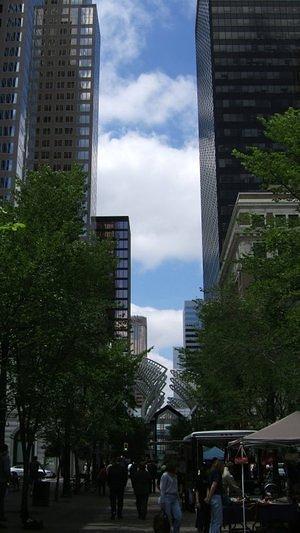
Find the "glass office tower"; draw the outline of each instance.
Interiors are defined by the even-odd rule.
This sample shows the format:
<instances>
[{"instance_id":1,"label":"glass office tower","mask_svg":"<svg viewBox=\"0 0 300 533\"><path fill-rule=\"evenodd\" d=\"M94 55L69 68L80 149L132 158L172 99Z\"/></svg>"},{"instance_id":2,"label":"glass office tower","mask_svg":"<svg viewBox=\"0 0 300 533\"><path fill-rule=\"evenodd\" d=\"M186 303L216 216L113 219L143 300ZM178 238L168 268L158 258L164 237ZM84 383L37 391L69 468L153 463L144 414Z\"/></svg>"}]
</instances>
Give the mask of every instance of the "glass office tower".
<instances>
[{"instance_id":1,"label":"glass office tower","mask_svg":"<svg viewBox=\"0 0 300 533\"><path fill-rule=\"evenodd\" d=\"M21 1L11 0L8 2L0 2L0 199L9 200L14 187L15 177L22 178L24 173L26 134L26 125L29 91L30 62L32 42L34 5L38 2L31 0Z\"/></svg>"},{"instance_id":2,"label":"glass office tower","mask_svg":"<svg viewBox=\"0 0 300 533\"><path fill-rule=\"evenodd\" d=\"M35 10L30 117L28 151L28 167L36 169L44 164L50 165L54 170L70 170L73 163L80 163L87 174L87 219L96 212L96 182L98 115L99 84L100 40L99 24L96 5L92 1L82 0L44 0L44 6L38 6Z\"/></svg>"},{"instance_id":3,"label":"glass office tower","mask_svg":"<svg viewBox=\"0 0 300 533\"><path fill-rule=\"evenodd\" d=\"M112 310L112 319L115 336L117 338L126 340L128 343L128 349L130 349L130 316L131 294L131 242L130 225L128 216L115 216L109 217L98 216L92 218L92 225L96 235L101 240L107 240L112 242L114 247L114 253L117 264L114 274L114 291L113 298L114 307Z\"/></svg>"},{"instance_id":4,"label":"glass office tower","mask_svg":"<svg viewBox=\"0 0 300 533\"><path fill-rule=\"evenodd\" d=\"M265 147L266 143L258 117L284 111L289 107L300 107L300 0L198 0L196 28L197 77L198 91L201 191L204 274L204 288L208 289L216 284L219 271L219 255L238 192L255 191L260 189L259 180L248 173L232 155L233 147L245 150L247 146L254 145Z\"/></svg>"}]
</instances>

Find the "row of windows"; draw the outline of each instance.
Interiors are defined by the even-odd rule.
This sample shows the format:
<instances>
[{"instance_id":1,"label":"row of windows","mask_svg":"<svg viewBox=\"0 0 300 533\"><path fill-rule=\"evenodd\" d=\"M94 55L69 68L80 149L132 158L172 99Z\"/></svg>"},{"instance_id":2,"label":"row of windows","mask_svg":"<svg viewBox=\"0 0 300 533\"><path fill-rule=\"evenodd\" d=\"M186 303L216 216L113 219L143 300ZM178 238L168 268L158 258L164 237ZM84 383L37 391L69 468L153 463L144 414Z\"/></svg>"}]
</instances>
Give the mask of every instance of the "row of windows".
<instances>
[{"instance_id":1,"label":"row of windows","mask_svg":"<svg viewBox=\"0 0 300 533\"><path fill-rule=\"evenodd\" d=\"M0 83L1 85L1 87L18 87L18 77L10 77L8 78L2 78Z\"/></svg>"},{"instance_id":2,"label":"row of windows","mask_svg":"<svg viewBox=\"0 0 300 533\"><path fill-rule=\"evenodd\" d=\"M281 17L285 14L290 16L291 12L299 13L299 8L295 6L290 5L285 9L282 4L277 6L276 7L276 3L273 2L270 6L266 5L262 6L242 6L238 4L237 6L229 5L231 6L220 6L220 5L212 7L212 13L219 13L230 14L234 13L239 14L243 13L246 14L250 13L263 14L269 14L271 18L274 13L280 13Z\"/></svg>"},{"instance_id":3,"label":"row of windows","mask_svg":"<svg viewBox=\"0 0 300 533\"><path fill-rule=\"evenodd\" d=\"M15 132L15 126L0 126L0 136L14 136Z\"/></svg>"},{"instance_id":4,"label":"row of windows","mask_svg":"<svg viewBox=\"0 0 300 533\"><path fill-rule=\"evenodd\" d=\"M5 41L8 42L20 42L22 39L22 32L7 32L6 35Z\"/></svg>"},{"instance_id":5,"label":"row of windows","mask_svg":"<svg viewBox=\"0 0 300 533\"><path fill-rule=\"evenodd\" d=\"M40 69L38 68L45 67L66 67L71 66L88 67L92 67L92 60L90 59L78 59L80 60L75 59L67 61L63 60L59 60L55 62L51 60L47 61L41 60L35 60L33 63L35 68Z\"/></svg>"},{"instance_id":6,"label":"row of windows","mask_svg":"<svg viewBox=\"0 0 300 533\"><path fill-rule=\"evenodd\" d=\"M54 134L57 135L72 135L75 133L75 129L71 127L72 128L68 127L63 128L61 127L59 128L55 128L54 130ZM36 128L36 134L37 136L41 134L46 135L52 135L53 133L52 129L50 128L44 128L41 130L40 128ZM90 128L88 127L79 127L81 128L77 128L77 134L81 136L88 136L90 132Z\"/></svg>"},{"instance_id":7,"label":"row of windows","mask_svg":"<svg viewBox=\"0 0 300 533\"><path fill-rule=\"evenodd\" d=\"M267 71L269 72L263 71L256 71L246 70L248 71L220 72L215 72L215 80L240 80L247 79L245 80L251 79L255 80L268 79L273 80L282 78L282 73L277 71L275 72Z\"/></svg>"},{"instance_id":8,"label":"row of windows","mask_svg":"<svg viewBox=\"0 0 300 533\"><path fill-rule=\"evenodd\" d=\"M0 163L0 169L6 171L11 171L13 166L13 164L12 160L8 159L6 160L1 160Z\"/></svg>"},{"instance_id":9,"label":"row of windows","mask_svg":"<svg viewBox=\"0 0 300 533\"><path fill-rule=\"evenodd\" d=\"M16 116L16 111L15 109L13 110L0 110L0 120L14 120Z\"/></svg>"},{"instance_id":10,"label":"row of windows","mask_svg":"<svg viewBox=\"0 0 300 533\"><path fill-rule=\"evenodd\" d=\"M232 86L226 85L224 86L217 86L215 90L218 93L271 93L275 94L288 93L294 93L294 85L276 85L278 86L272 85L246 85Z\"/></svg>"},{"instance_id":11,"label":"row of windows","mask_svg":"<svg viewBox=\"0 0 300 533\"><path fill-rule=\"evenodd\" d=\"M236 39L240 40L249 39L261 39L263 40L270 39L270 33L267 31L232 31L214 31L214 38L217 40L225 40ZM288 38L298 39L300 36L300 32L293 31L289 31L284 27L281 32L272 30L271 35L272 39L290 39Z\"/></svg>"},{"instance_id":12,"label":"row of windows","mask_svg":"<svg viewBox=\"0 0 300 533\"><path fill-rule=\"evenodd\" d=\"M259 45L255 43L243 44L227 43L222 44L214 43L214 51L219 52L234 52L238 53L245 52L257 53L262 52L268 57L272 54L276 54L280 51L281 53L285 53L290 56L293 55L297 56L299 49L299 45L291 43L285 46L283 39L280 44L267 45L265 44Z\"/></svg>"},{"instance_id":13,"label":"row of windows","mask_svg":"<svg viewBox=\"0 0 300 533\"><path fill-rule=\"evenodd\" d=\"M15 104L17 101L17 93L0 93L0 103L3 104Z\"/></svg>"},{"instance_id":14,"label":"row of windows","mask_svg":"<svg viewBox=\"0 0 300 533\"><path fill-rule=\"evenodd\" d=\"M34 53L35 57L40 57L49 56L47 57L56 56L78 56L76 55L83 56L91 56L93 51L92 48L70 48L72 49L66 48L60 49L58 55L56 49L49 49L39 48L35 48ZM18 55L16 54L5 54L8 55Z\"/></svg>"},{"instance_id":15,"label":"row of windows","mask_svg":"<svg viewBox=\"0 0 300 533\"><path fill-rule=\"evenodd\" d=\"M2 67L2 71L5 72L19 72L19 62L4 62Z\"/></svg>"},{"instance_id":16,"label":"row of windows","mask_svg":"<svg viewBox=\"0 0 300 533\"><path fill-rule=\"evenodd\" d=\"M14 149L14 143L10 142L0 142L0 152L3 153L12 154Z\"/></svg>"},{"instance_id":17,"label":"row of windows","mask_svg":"<svg viewBox=\"0 0 300 533\"><path fill-rule=\"evenodd\" d=\"M80 160L85 159L89 159L89 151L79 151L77 152L77 156L71 152L64 152L54 151L53 154L48 151L43 151L39 152L35 152L35 154L34 158L37 159L50 159L48 158L52 157L55 159L59 159L63 158L66 159L71 159L75 157L76 157ZM0 147L1 149L1 145L0 143Z\"/></svg>"},{"instance_id":18,"label":"row of windows","mask_svg":"<svg viewBox=\"0 0 300 533\"><path fill-rule=\"evenodd\" d=\"M273 17L244 17L240 18L235 16L231 17L213 17L213 25L216 27L224 27L228 26L234 29L241 29L242 27L246 27L250 29L256 29L259 27L263 27L265 30L269 28L274 28L278 26L288 28L294 25L297 27L298 23L298 17L291 18L291 15L289 18L277 17L279 18Z\"/></svg>"},{"instance_id":19,"label":"row of windows","mask_svg":"<svg viewBox=\"0 0 300 533\"><path fill-rule=\"evenodd\" d=\"M11 188L12 184L12 178L10 177L0 177L0 188Z\"/></svg>"},{"instance_id":20,"label":"row of windows","mask_svg":"<svg viewBox=\"0 0 300 533\"><path fill-rule=\"evenodd\" d=\"M268 66L299 66L299 58L287 58L265 57L262 58L258 57L251 57L247 58L243 57L235 58L237 57L224 57L226 58L216 56L214 60L215 65L226 66L232 66L236 67L239 66L252 66L250 67L259 66L265 67Z\"/></svg>"}]
</instances>

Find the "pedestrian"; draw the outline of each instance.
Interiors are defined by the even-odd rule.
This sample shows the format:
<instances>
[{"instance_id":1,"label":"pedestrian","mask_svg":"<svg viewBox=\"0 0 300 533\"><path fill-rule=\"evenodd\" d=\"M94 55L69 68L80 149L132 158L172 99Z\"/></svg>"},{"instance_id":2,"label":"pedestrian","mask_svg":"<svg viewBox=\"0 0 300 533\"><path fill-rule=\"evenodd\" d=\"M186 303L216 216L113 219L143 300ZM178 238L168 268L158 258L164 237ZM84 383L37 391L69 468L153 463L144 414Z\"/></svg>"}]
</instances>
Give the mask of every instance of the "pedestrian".
<instances>
[{"instance_id":1,"label":"pedestrian","mask_svg":"<svg viewBox=\"0 0 300 533\"><path fill-rule=\"evenodd\" d=\"M176 466L172 463L168 463L166 466L166 471L162 475L160 482L160 504L162 509L167 515L171 525L173 533L180 533L180 526L182 518L182 514L178 490L178 484L176 472Z\"/></svg>"},{"instance_id":2,"label":"pedestrian","mask_svg":"<svg viewBox=\"0 0 300 533\"><path fill-rule=\"evenodd\" d=\"M205 501L209 488L209 471L206 465L204 463L200 469L196 481L196 503L197 507L196 512L196 527L199 533L209 533L210 521L210 507Z\"/></svg>"},{"instance_id":3,"label":"pedestrian","mask_svg":"<svg viewBox=\"0 0 300 533\"><path fill-rule=\"evenodd\" d=\"M98 475L98 490L99 496L101 495L105 496L106 490L107 474L107 470L105 464L102 462L100 465Z\"/></svg>"},{"instance_id":4,"label":"pedestrian","mask_svg":"<svg viewBox=\"0 0 300 533\"><path fill-rule=\"evenodd\" d=\"M126 486L127 480L127 470L121 463L120 458L116 459L114 458L111 464L107 470L107 482L110 492L111 515L111 519L114 520L117 516L120 520L123 516L123 511L124 491Z\"/></svg>"},{"instance_id":5,"label":"pedestrian","mask_svg":"<svg viewBox=\"0 0 300 533\"><path fill-rule=\"evenodd\" d=\"M151 493L155 494L156 488L157 472L158 470L155 461L151 460L150 459L147 463L147 471L149 472L150 476L150 489Z\"/></svg>"},{"instance_id":6,"label":"pedestrian","mask_svg":"<svg viewBox=\"0 0 300 533\"><path fill-rule=\"evenodd\" d=\"M220 533L221 531L223 520L222 493L222 475L224 470L224 466L223 462L216 458L213 462L210 472L209 479L209 489L207 497L205 498L205 502L210 505L211 516L209 533Z\"/></svg>"},{"instance_id":7,"label":"pedestrian","mask_svg":"<svg viewBox=\"0 0 300 533\"><path fill-rule=\"evenodd\" d=\"M8 484L10 477L10 460L8 452L8 447L5 443L0 446L0 522L6 521L4 510L4 502Z\"/></svg>"},{"instance_id":8,"label":"pedestrian","mask_svg":"<svg viewBox=\"0 0 300 533\"><path fill-rule=\"evenodd\" d=\"M145 463L140 463L137 472L133 475L132 480L133 489L135 494L136 500L136 505L138 513L138 518L144 520L146 519L147 511L148 501L151 485L151 475L146 469Z\"/></svg>"},{"instance_id":9,"label":"pedestrian","mask_svg":"<svg viewBox=\"0 0 300 533\"><path fill-rule=\"evenodd\" d=\"M29 466L29 481L32 486L33 492L37 487L38 483L40 480L42 476L40 469L44 471L44 475L46 473L45 472L42 466L38 460L37 456L33 456Z\"/></svg>"}]
</instances>

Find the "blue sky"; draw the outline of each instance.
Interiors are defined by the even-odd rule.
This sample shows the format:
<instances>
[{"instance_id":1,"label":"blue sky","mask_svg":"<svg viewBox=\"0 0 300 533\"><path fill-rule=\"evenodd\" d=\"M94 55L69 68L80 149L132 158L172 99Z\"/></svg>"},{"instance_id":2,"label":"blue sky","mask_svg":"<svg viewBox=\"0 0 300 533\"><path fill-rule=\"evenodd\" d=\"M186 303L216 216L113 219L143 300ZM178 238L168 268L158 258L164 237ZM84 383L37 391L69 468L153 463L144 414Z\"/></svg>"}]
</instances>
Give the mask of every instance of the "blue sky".
<instances>
[{"instance_id":1,"label":"blue sky","mask_svg":"<svg viewBox=\"0 0 300 533\"><path fill-rule=\"evenodd\" d=\"M129 215L131 221L132 247L132 313L147 316L149 344L155 347L150 357L169 366L173 346L182 344L182 309L184 300L199 297L202 283L201 264L200 200L195 73L194 29L195 17L195 0L97 0L102 38L100 92L100 130L98 176L98 215Z\"/></svg>"}]
</instances>

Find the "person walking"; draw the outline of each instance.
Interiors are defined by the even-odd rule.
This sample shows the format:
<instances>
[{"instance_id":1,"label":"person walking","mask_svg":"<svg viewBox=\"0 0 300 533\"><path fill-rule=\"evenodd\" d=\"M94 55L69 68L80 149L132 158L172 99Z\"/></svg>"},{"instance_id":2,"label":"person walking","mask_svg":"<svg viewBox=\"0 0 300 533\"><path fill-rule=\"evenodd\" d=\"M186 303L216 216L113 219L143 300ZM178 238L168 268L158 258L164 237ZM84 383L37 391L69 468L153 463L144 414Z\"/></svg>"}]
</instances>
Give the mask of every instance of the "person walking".
<instances>
[{"instance_id":1,"label":"person walking","mask_svg":"<svg viewBox=\"0 0 300 533\"><path fill-rule=\"evenodd\" d=\"M0 522L6 521L4 510L4 502L8 484L10 477L10 460L8 452L8 447L5 443L0 446Z\"/></svg>"},{"instance_id":2,"label":"person walking","mask_svg":"<svg viewBox=\"0 0 300 533\"><path fill-rule=\"evenodd\" d=\"M171 525L173 533L179 533L182 518L182 514L179 497L178 490L178 484L176 472L176 468L175 464L170 463L166 465L166 471L162 475L160 482L160 504L162 509L167 515Z\"/></svg>"},{"instance_id":3,"label":"person walking","mask_svg":"<svg viewBox=\"0 0 300 533\"><path fill-rule=\"evenodd\" d=\"M153 460L149 460L147 463L147 470L149 473L151 477L150 486L151 493L155 494L156 490L157 471L158 471L156 462Z\"/></svg>"},{"instance_id":4,"label":"person walking","mask_svg":"<svg viewBox=\"0 0 300 533\"><path fill-rule=\"evenodd\" d=\"M107 471L106 467L104 463L101 463L98 474L98 490L99 496L101 495L105 496L106 490L107 475Z\"/></svg>"},{"instance_id":5,"label":"person walking","mask_svg":"<svg viewBox=\"0 0 300 533\"><path fill-rule=\"evenodd\" d=\"M131 477L134 492L136 499L136 505L138 513L138 518L144 520L146 519L147 512L148 500L150 492L151 484L151 475L146 469L145 463L140 463L137 472Z\"/></svg>"},{"instance_id":6,"label":"person walking","mask_svg":"<svg viewBox=\"0 0 300 533\"><path fill-rule=\"evenodd\" d=\"M222 493L222 476L224 469L224 465L222 461L215 459L212 465L209 477L209 489L207 497L205 498L205 502L210 505L211 514L210 525L209 533L220 533L221 531L223 520Z\"/></svg>"},{"instance_id":7,"label":"person walking","mask_svg":"<svg viewBox=\"0 0 300 533\"><path fill-rule=\"evenodd\" d=\"M127 469L123 467L119 459L113 459L107 470L107 482L110 492L111 515L111 519L114 520L117 516L120 520L123 516L123 510L124 492L127 482Z\"/></svg>"}]
</instances>

